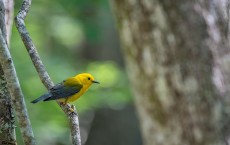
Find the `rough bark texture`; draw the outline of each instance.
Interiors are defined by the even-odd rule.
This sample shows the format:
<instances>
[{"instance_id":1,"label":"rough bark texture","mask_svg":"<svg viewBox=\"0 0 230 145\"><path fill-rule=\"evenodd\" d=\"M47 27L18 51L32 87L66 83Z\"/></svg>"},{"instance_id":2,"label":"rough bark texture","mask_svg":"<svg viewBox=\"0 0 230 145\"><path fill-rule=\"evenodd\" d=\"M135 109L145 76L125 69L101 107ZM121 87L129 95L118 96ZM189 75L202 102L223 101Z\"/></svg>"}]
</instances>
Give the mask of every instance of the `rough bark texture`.
<instances>
[{"instance_id":1,"label":"rough bark texture","mask_svg":"<svg viewBox=\"0 0 230 145\"><path fill-rule=\"evenodd\" d=\"M15 131L14 118L12 104L10 99L10 95L7 88L7 84L4 75L4 73L1 66L0 67L0 144L3 145L16 145L16 138ZM8 45L11 31L12 23L12 18L11 14L13 14L13 0L5 0L3 1L4 2L0 1L0 26L4 36L6 41L7 38ZM5 9L4 7L5 5ZM5 20L6 18L6 22Z\"/></svg>"},{"instance_id":2,"label":"rough bark texture","mask_svg":"<svg viewBox=\"0 0 230 145\"><path fill-rule=\"evenodd\" d=\"M162 0L112 0L111 6L113 8L123 47L128 72L132 86L138 111L142 129L143 139L146 145L210 145L225 144L227 131L223 127L229 118L227 117L229 111L223 116L224 105L229 95L230 76L229 49L227 41L228 36L227 31L227 21L226 12L222 9L226 7L228 1L222 0L221 2L217 0L202 1L178 0L174 1Z\"/></svg>"},{"instance_id":3,"label":"rough bark texture","mask_svg":"<svg viewBox=\"0 0 230 145\"><path fill-rule=\"evenodd\" d=\"M15 127L14 122L15 124L14 118L12 104L10 100L10 95L7 89L6 85L6 81L4 75L4 74L1 67L0 68L0 144L2 145L6 145L11 144L9 145L14 145L18 144L16 142Z\"/></svg>"}]
</instances>

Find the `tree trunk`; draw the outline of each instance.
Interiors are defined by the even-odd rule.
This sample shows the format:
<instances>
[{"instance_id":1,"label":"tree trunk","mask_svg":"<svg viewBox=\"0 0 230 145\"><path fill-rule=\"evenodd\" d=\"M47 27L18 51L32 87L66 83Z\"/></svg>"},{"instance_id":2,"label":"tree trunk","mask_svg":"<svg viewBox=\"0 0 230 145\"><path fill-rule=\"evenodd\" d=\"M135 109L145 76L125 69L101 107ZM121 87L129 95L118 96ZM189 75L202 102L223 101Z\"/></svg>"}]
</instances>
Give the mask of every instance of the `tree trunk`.
<instances>
[{"instance_id":1,"label":"tree trunk","mask_svg":"<svg viewBox=\"0 0 230 145\"><path fill-rule=\"evenodd\" d=\"M0 122L1 120L0 125L0 144L3 145L16 145L16 138L15 131L14 118L12 106L10 99L9 93L6 86L6 82L4 76L4 74L1 67L0 70Z\"/></svg>"},{"instance_id":2,"label":"tree trunk","mask_svg":"<svg viewBox=\"0 0 230 145\"><path fill-rule=\"evenodd\" d=\"M125 57L128 75L132 85L137 110L139 115L142 131L143 138L145 145L221 145L226 143L225 139L228 132L223 126L229 119L227 111L223 117L224 103L227 104L230 81L230 63L227 28L227 13L222 9L227 7L227 1L223 0L220 2L217 0L202 1L178 0L173 1L163 0L159 1L155 0L112 0L111 4L116 18Z\"/></svg>"},{"instance_id":3,"label":"tree trunk","mask_svg":"<svg viewBox=\"0 0 230 145\"><path fill-rule=\"evenodd\" d=\"M0 144L3 145L16 145L15 125L13 124L15 123L14 118L12 104L10 99L10 95L8 91L6 82L3 71L1 65L0 68ZM0 6L1 10L1 14L0 18L1 20L0 22L5 22L5 24L1 23L0 25L1 29L4 34L5 38L9 45L9 40L11 32L12 23L13 17L12 18L13 10L13 0L4 0L3 3L1 1ZM5 4L5 9L4 7ZM4 2L4 6L3 4Z\"/></svg>"}]
</instances>

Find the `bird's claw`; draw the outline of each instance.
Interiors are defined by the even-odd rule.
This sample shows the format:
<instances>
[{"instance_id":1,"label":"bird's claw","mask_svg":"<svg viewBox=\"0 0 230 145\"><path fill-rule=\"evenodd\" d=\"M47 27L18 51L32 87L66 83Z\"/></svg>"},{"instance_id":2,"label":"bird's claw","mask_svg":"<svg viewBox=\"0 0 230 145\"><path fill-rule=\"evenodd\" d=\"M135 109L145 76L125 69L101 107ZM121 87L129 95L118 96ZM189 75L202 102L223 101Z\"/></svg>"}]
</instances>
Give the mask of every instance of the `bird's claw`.
<instances>
[{"instance_id":1,"label":"bird's claw","mask_svg":"<svg viewBox=\"0 0 230 145\"><path fill-rule=\"evenodd\" d=\"M68 111L69 115L75 114L76 115L78 114L74 111L76 110L74 105L72 105L68 104L67 107L68 105L68 109L69 113Z\"/></svg>"},{"instance_id":2,"label":"bird's claw","mask_svg":"<svg viewBox=\"0 0 230 145\"><path fill-rule=\"evenodd\" d=\"M76 115L78 114L74 111L76 110L74 105L70 105L70 104L64 102L60 102L61 105L66 106L67 106L68 110L68 115L74 114Z\"/></svg>"}]
</instances>

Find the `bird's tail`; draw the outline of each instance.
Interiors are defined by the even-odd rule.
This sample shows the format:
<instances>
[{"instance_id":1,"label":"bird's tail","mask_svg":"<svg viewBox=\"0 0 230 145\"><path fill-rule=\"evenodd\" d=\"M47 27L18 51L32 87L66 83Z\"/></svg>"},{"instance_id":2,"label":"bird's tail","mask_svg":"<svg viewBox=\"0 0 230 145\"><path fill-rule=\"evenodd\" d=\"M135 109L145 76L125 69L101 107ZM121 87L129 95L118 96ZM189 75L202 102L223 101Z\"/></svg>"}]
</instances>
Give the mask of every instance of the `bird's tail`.
<instances>
[{"instance_id":1,"label":"bird's tail","mask_svg":"<svg viewBox=\"0 0 230 145\"><path fill-rule=\"evenodd\" d=\"M47 93L36 99L30 102L34 104L40 101L46 100L47 99L51 97L51 93L47 92L49 93Z\"/></svg>"}]
</instances>

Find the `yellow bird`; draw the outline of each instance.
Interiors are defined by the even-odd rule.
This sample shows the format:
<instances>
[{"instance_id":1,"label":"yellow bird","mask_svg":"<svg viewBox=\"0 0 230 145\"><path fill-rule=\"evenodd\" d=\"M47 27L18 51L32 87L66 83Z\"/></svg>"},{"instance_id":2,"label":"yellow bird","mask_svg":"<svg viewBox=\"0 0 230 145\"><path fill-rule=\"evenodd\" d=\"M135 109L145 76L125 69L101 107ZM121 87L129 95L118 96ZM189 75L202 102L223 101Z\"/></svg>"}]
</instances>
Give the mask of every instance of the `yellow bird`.
<instances>
[{"instance_id":1,"label":"yellow bird","mask_svg":"<svg viewBox=\"0 0 230 145\"><path fill-rule=\"evenodd\" d=\"M67 78L67 79L51 88L47 93L36 99L30 102L32 103L36 103L40 101L44 101L57 100L65 104L76 100L85 93L88 89L93 83L98 83L99 85L99 82L95 81L93 76L91 74L87 73L82 73L70 78Z\"/></svg>"}]
</instances>

